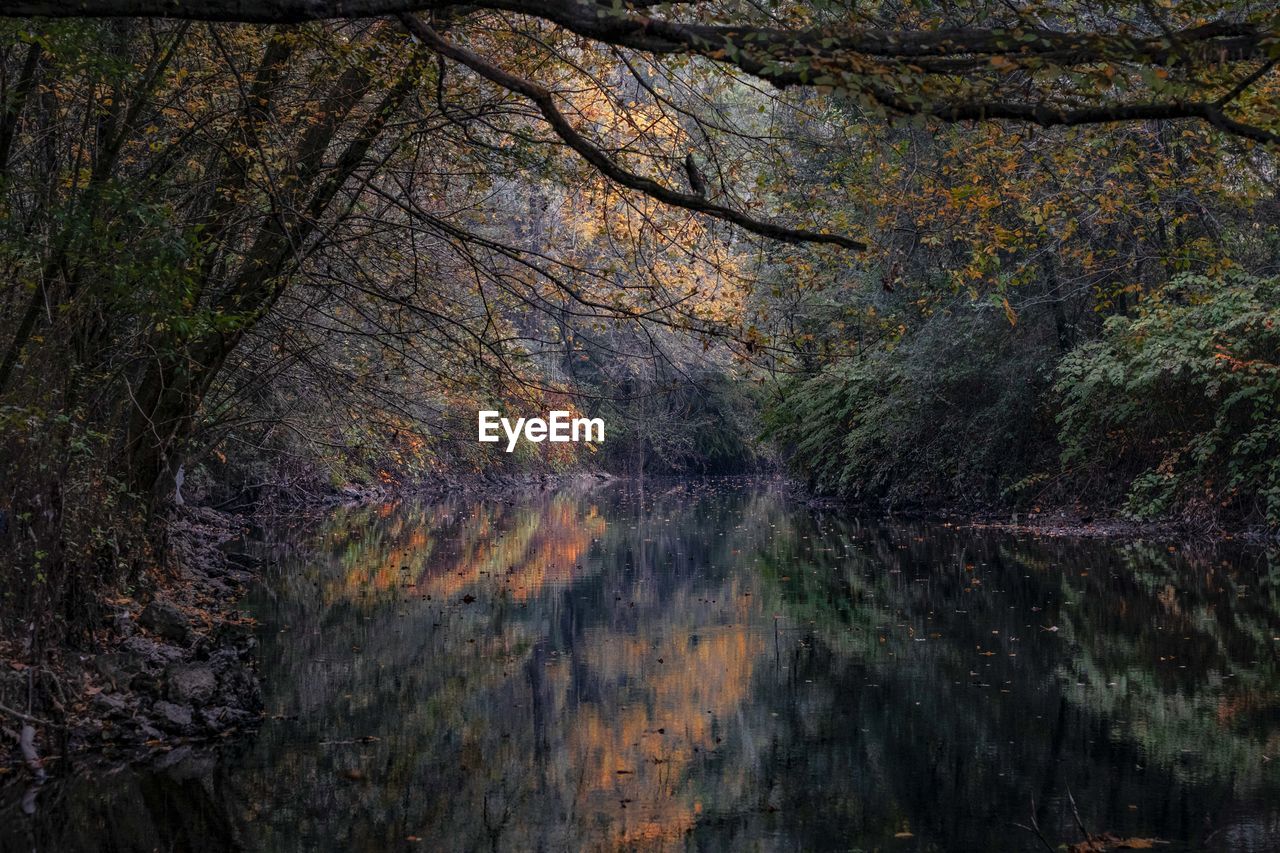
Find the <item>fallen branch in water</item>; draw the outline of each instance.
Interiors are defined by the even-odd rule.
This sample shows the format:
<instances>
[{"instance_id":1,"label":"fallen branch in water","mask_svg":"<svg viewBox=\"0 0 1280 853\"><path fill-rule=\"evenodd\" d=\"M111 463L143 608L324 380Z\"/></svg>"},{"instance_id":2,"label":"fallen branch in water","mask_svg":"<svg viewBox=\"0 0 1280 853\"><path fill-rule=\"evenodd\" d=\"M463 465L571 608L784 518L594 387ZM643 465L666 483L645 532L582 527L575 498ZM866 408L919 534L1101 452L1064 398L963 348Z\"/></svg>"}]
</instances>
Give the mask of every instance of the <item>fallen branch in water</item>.
<instances>
[{"instance_id":1,"label":"fallen branch in water","mask_svg":"<svg viewBox=\"0 0 1280 853\"><path fill-rule=\"evenodd\" d=\"M1031 798L1030 822L1030 826L1018 823L1012 823L1012 826L1033 833L1050 853L1056 853L1056 850L1047 840L1040 829L1036 816L1036 809L1034 797Z\"/></svg>"}]
</instances>

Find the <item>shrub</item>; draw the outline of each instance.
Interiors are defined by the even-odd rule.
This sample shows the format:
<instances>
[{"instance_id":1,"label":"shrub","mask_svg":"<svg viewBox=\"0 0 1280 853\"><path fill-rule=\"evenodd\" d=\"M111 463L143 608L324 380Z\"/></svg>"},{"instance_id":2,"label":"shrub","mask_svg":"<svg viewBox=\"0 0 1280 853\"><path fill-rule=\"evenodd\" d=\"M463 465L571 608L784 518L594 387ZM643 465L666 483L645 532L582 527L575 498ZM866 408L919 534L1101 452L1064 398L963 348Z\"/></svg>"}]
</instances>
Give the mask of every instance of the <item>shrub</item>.
<instances>
[{"instance_id":1,"label":"shrub","mask_svg":"<svg viewBox=\"0 0 1280 853\"><path fill-rule=\"evenodd\" d=\"M1280 281L1231 273L1222 280L1188 275L1141 302L1136 317L1110 317L1100 339L1075 349L1060 365L1055 387L1062 401L1058 418L1064 465L1082 474L1105 472L1123 489L1125 510L1139 519L1175 514L1207 520L1223 516L1280 526Z\"/></svg>"},{"instance_id":2,"label":"shrub","mask_svg":"<svg viewBox=\"0 0 1280 853\"><path fill-rule=\"evenodd\" d=\"M786 384L766 414L767 435L789 450L791 461L818 491L859 500L878 500L893 504L932 504L983 505L1011 498L1014 487L1054 458L1053 426L1039 402L1051 384L1058 348L1050 317L1027 317L1014 328L1002 313L968 305L951 313L936 316L895 347L875 350L819 374Z\"/></svg>"}]
</instances>

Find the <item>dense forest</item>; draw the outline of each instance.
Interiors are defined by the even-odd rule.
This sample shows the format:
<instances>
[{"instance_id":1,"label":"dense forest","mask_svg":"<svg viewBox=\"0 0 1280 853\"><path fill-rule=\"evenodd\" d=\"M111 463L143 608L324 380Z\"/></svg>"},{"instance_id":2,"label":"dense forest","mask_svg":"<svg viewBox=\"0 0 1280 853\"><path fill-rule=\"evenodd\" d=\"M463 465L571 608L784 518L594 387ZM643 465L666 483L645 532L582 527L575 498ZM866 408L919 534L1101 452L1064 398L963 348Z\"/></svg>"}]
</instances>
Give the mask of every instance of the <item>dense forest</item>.
<instances>
[{"instance_id":1,"label":"dense forest","mask_svg":"<svg viewBox=\"0 0 1280 853\"><path fill-rule=\"evenodd\" d=\"M180 570L174 527L194 506L226 511L584 470L634 475L788 472L816 493L888 509L1070 513L1178 521L1203 531L1280 528L1280 73L1280 11L1248 0L695 2L292 0L206 2L15 0L0 23L0 532L4 577L0 622L12 657L34 661L58 644L92 646L112 634L106 606ZM603 445L523 445L512 454L475 441L477 409L532 413L561 408L606 419Z\"/></svg>"}]
</instances>

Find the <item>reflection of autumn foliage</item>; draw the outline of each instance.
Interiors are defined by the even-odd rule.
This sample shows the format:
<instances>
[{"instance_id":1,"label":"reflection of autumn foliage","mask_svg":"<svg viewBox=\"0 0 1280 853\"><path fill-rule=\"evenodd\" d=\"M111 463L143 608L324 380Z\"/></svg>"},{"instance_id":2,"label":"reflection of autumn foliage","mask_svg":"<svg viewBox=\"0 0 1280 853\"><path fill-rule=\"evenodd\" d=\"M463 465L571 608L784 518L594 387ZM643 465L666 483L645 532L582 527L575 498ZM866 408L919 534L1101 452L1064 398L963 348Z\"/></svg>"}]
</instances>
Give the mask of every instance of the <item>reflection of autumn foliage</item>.
<instances>
[{"instance_id":1,"label":"reflection of autumn foliage","mask_svg":"<svg viewBox=\"0 0 1280 853\"><path fill-rule=\"evenodd\" d=\"M375 619L395 597L419 611L443 612L467 628L433 635L430 672L450 673L414 704L414 714L433 722L418 732L450 732L459 765L469 768L458 802L505 796L504 802L522 802L533 784L551 786L556 800L586 820L564 828L564 843L603 849L666 848L696 828L708 794L700 782L708 761L729 763L720 771L721 791L733 798L749 796L752 763L742 764L737 721L751 703L759 661L766 660L767 635L758 629L758 609L739 575L715 583L660 591L648 562L625 598L660 614L667 628L660 640L607 623L591 625L566 648L549 648L535 630L555 597L542 595L592 577L603 569L599 557L588 557L594 542L601 540L616 572L627 552L616 545L635 535L632 524L608 524L596 504L568 494L513 508L496 502L471 505L465 513L441 511L425 514L400 506L367 528L342 526L330 541L344 549L341 574L324 589L326 606L342 601L365 604ZM529 688L542 697L544 724L530 727L524 712L517 712L514 740L498 735L511 724L499 709L513 702L526 709ZM497 634L483 628L502 600L541 615L537 621L505 621ZM372 672L394 664L409 671L383 644L391 635L365 638ZM529 736L549 738L556 760L535 770ZM619 604L619 614L635 612Z\"/></svg>"},{"instance_id":2,"label":"reflection of autumn foliage","mask_svg":"<svg viewBox=\"0 0 1280 853\"><path fill-rule=\"evenodd\" d=\"M716 722L733 717L750 698L754 672L765 644L760 631L749 630L745 611L726 625L697 626L699 602L686 598L670 605L686 612L688 633L675 630L657 645L634 635L590 634L581 653L592 676L605 683L624 685L615 701L577 704L568 733L566 748L573 771L579 775L578 806L609 820L613 848L675 841L695 825L701 808L698 791L690 785L689 767L700 756L717 750Z\"/></svg>"},{"instance_id":3,"label":"reflection of autumn foliage","mask_svg":"<svg viewBox=\"0 0 1280 853\"><path fill-rule=\"evenodd\" d=\"M346 572L326 588L326 602L358 600L376 594L403 592L409 595L448 600L476 590L477 584L499 578L511 598L522 602L551 584L570 581L592 541L603 533L606 524L593 507L580 515L573 501L558 496L542 511L527 509L506 514L500 505L479 504L459 529L449 532L438 512L432 518L397 516L382 524L382 536L372 542L349 546ZM388 519L393 507L387 504L375 511L380 519Z\"/></svg>"},{"instance_id":4,"label":"reflection of autumn foliage","mask_svg":"<svg viewBox=\"0 0 1280 853\"><path fill-rule=\"evenodd\" d=\"M548 584L566 582L572 579L575 570L581 569L580 561L594 538L602 534L605 528L605 521L592 509L581 516L572 502L560 500L555 502L540 518L541 523L531 542L525 560L509 564L507 583L511 594L517 601L522 601L539 592Z\"/></svg>"},{"instance_id":5,"label":"reflection of autumn foliage","mask_svg":"<svg viewBox=\"0 0 1280 853\"><path fill-rule=\"evenodd\" d=\"M383 596L394 593L401 581L402 567L427 558L433 550L433 541L428 534L432 522L440 522L439 509L429 516L416 513L397 512L398 504L384 503L371 510L378 520L377 529L363 522L365 513L358 514L329 536L331 547L346 549L342 558L347 570L325 584L324 599L327 606L339 601L352 601L375 594Z\"/></svg>"}]
</instances>

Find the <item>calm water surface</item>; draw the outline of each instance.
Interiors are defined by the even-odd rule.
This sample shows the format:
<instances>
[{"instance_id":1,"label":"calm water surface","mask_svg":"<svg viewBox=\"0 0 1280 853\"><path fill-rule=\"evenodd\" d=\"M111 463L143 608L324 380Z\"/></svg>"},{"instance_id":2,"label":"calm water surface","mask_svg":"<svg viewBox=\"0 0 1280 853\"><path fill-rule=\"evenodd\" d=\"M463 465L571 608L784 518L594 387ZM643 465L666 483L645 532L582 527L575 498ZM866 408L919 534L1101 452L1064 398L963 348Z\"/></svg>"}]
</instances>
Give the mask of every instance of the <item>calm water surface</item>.
<instances>
[{"instance_id":1,"label":"calm water surface","mask_svg":"<svg viewBox=\"0 0 1280 853\"><path fill-rule=\"evenodd\" d=\"M919 525L849 520L796 505L768 486L663 483L511 497L509 501L402 504L337 511L322 523L267 531L273 566L249 604L261 624L261 666L269 718L259 733L212 755L176 755L164 766L46 785L34 820L9 808L0 828L4 850L108 850L1033 850L1045 848L1026 826L1035 821L1051 846L1081 841L1068 793L1091 833L1172 841L1159 849L1280 850L1280 561L1244 552L1184 553L1163 543L1085 543Z\"/></svg>"}]
</instances>

